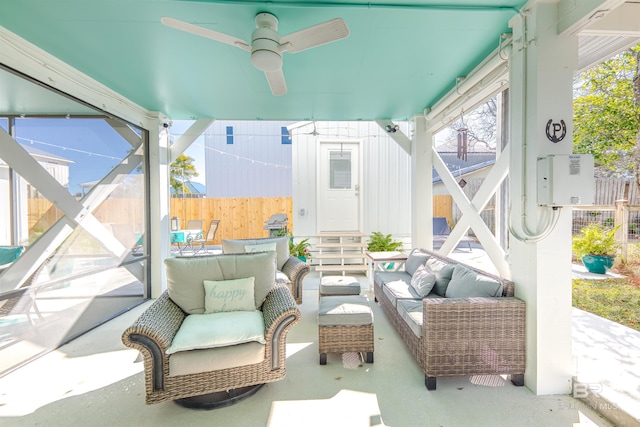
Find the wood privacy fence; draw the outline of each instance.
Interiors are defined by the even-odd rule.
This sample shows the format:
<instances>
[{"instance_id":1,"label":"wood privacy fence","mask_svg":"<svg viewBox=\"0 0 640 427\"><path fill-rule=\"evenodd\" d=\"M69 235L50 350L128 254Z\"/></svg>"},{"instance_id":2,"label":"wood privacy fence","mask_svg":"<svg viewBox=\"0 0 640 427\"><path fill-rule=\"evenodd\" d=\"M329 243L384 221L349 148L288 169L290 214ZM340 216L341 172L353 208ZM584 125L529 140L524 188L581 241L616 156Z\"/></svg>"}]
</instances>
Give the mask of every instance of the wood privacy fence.
<instances>
[{"instance_id":1,"label":"wood privacy fence","mask_svg":"<svg viewBox=\"0 0 640 427\"><path fill-rule=\"evenodd\" d=\"M191 199L171 198L170 203L170 218L176 216L180 219L181 227L185 227L187 220L196 219L203 219L203 232L207 231L211 220L216 219L221 221L215 240L211 244L220 244L222 239L234 239L260 237L265 237L269 236L269 231L263 229L264 223L272 214L285 213L289 219L288 228L292 230L292 197L275 197L273 198L207 198ZM92 213L102 224L133 224L138 230L142 228L141 222L144 217L142 200L138 198L108 198ZM28 224L30 241L34 241L41 234L54 224L63 215L48 199L38 198L28 199Z\"/></svg>"},{"instance_id":2,"label":"wood privacy fence","mask_svg":"<svg viewBox=\"0 0 640 427\"><path fill-rule=\"evenodd\" d=\"M276 197L272 198L174 198L170 199L170 217L178 216L183 228L189 219L202 219L205 233L211 219L221 220L218 232L213 244L220 244L222 239L235 239L257 237L268 237L269 231L263 229L264 223L273 213L285 213L289 219L288 228L293 230L292 215L292 197ZM615 221L614 215L616 200L627 200L625 209L630 238L640 238L639 192L634 182L623 179L607 178L600 178L595 180L595 207L573 208L573 233L577 234L581 227L591 222L599 222L606 226L614 227ZM104 201L94 214L102 223L139 224L144 216L141 198L111 198ZM63 216L48 200L41 198L28 199L29 212L28 221L30 240L34 240ZM453 225L459 220L461 213L449 195L435 195L433 199L434 216L446 217L448 222ZM494 197L480 215L491 230L494 230ZM472 199L482 183L482 179L469 179L464 189L467 198Z\"/></svg>"},{"instance_id":3,"label":"wood privacy fence","mask_svg":"<svg viewBox=\"0 0 640 427\"><path fill-rule=\"evenodd\" d=\"M192 219L203 219L203 231L207 232L210 220L216 219L221 221L215 240L210 244L220 244L222 239L236 239L269 236L269 231L264 229L264 223L272 214L285 213L289 219L288 228L293 230L292 215L292 197L276 197L272 198L170 198L170 217L178 217L182 228L186 227L186 221ZM142 200L138 198L111 198L105 200L93 214L102 224L133 224L140 230L143 216ZM28 200L29 212L28 221L30 241L33 241L64 215L45 198L33 198ZM450 223L452 219L452 198L447 195L435 195L434 200L434 216L446 217Z\"/></svg>"},{"instance_id":4,"label":"wood privacy fence","mask_svg":"<svg viewBox=\"0 0 640 427\"><path fill-rule=\"evenodd\" d=\"M292 230L292 197L273 197L271 198L204 198L190 199L172 198L170 202L170 216L180 218L181 227L185 227L187 219L203 219L204 233L208 230L209 222L215 219L221 221L213 244L220 244L222 239L232 239L268 237L269 231L264 229L264 223L272 214L285 213L289 219L288 228Z\"/></svg>"}]
</instances>

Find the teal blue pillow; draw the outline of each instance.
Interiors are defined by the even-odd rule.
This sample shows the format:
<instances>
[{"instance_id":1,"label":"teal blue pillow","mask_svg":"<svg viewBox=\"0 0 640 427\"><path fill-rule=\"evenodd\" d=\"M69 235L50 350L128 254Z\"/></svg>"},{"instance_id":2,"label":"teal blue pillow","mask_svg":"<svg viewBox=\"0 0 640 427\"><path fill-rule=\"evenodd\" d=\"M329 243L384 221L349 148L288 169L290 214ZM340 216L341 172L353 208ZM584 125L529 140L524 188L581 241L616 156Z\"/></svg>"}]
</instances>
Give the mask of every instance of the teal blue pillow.
<instances>
[{"instance_id":1,"label":"teal blue pillow","mask_svg":"<svg viewBox=\"0 0 640 427\"><path fill-rule=\"evenodd\" d=\"M486 276L480 274L461 265L456 265L452 277L446 290L446 298L495 297L502 296L503 290L503 285L498 281Z\"/></svg>"},{"instance_id":2,"label":"teal blue pillow","mask_svg":"<svg viewBox=\"0 0 640 427\"><path fill-rule=\"evenodd\" d=\"M8 264L14 262L20 256L24 249L24 246L14 246L10 247L0 247L0 265Z\"/></svg>"},{"instance_id":3,"label":"teal blue pillow","mask_svg":"<svg viewBox=\"0 0 640 427\"><path fill-rule=\"evenodd\" d=\"M432 292L433 292L442 297L444 297L455 267L455 264L449 264L440 260L433 258L427 259L426 265L427 269L434 273L436 277L435 283Z\"/></svg>"},{"instance_id":4,"label":"teal blue pillow","mask_svg":"<svg viewBox=\"0 0 640 427\"><path fill-rule=\"evenodd\" d=\"M429 258L429 254L423 252L418 249L414 249L408 256L405 262L405 270L408 274L413 276L416 271L420 266L424 265Z\"/></svg>"}]
</instances>

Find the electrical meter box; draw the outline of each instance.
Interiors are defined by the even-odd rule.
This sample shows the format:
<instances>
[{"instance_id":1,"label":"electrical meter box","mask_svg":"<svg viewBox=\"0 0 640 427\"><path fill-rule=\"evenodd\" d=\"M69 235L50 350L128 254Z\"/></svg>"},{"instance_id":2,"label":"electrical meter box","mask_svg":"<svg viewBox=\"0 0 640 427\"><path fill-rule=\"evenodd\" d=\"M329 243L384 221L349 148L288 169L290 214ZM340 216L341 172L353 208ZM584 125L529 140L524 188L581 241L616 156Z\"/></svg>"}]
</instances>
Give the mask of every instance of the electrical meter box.
<instances>
[{"instance_id":1,"label":"electrical meter box","mask_svg":"<svg viewBox=\"0 0 640 427\"><path fill-rule=\"evenodd\" d=\"M537 178L538 182L537 189L538 205L555 206L590 205L594 203L594 188L595 184L594 173L594 160L592 155L550 155L543 158L539 158L537 162Z\"/></svg>"}]
</instances>

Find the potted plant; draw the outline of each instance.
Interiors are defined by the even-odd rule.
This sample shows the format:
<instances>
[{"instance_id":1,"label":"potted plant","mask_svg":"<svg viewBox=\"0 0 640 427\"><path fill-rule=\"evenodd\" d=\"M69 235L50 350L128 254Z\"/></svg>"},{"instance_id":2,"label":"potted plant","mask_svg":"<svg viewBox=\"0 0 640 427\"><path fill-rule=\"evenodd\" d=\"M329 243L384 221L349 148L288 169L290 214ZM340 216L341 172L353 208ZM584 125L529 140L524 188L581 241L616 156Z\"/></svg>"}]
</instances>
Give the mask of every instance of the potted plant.
<instances>
[{"instance_id":1,"label":"potted plant","mask_svg":"<svg viewBox=\"0 0 640 427\"><path fill-rule=\"evenodd\" d=\"M403 243L399 241L394 241L391 234L384 235L380 232L372 232L366 249L370 252L381 252L396 251L402 249ZM384 269L393 269L394 265L393 261L388 263L382 263Z\"/></svg>"},{"instance_id":2,"label":"potted plant","mask_svg":"<svg viewBox=\"0 0 640 427\"><path fill-rule=\"evenodd\" d=\"M581 229L579 235L573 237L572 247L577 258L581 259L588 271L593 273L604 274L606 270L612 267L619 245L614 235L619 226L609 230L605 229L599 223L592 223Z\"/></svg>"},{"instance_id":3,"label":"potted plant","mask_svg":"<svg viewBox=\"0 0 640 427\"><path fill-rule=\"evenodd\" d=\"M289 241L289 250L291 255L296 257L302 261L306 262L311 260L310 245L308 238L302 240L296 244L292 237Z\"/></svg>"}]
</instances>

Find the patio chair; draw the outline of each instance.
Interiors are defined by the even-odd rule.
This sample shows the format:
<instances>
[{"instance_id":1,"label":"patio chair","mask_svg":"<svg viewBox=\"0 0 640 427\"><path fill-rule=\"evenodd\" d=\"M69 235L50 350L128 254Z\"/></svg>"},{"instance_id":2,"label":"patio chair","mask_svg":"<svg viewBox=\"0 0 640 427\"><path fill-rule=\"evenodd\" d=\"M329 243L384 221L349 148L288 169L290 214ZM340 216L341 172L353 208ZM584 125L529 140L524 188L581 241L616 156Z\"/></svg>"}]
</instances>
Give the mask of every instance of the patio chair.
<instances>
[{"instance_id":1,"label":"patio chair","mask_svg":"<svg viewBox=\"0 0 640 427\"><path fill-rule=\"evenodd\" d=\"M219 226L220 220L211 220L209 228L205 236L201 238L197 238L192 240L193 241L188 242L188 246L193 250L193 245L201 245L192 253L195 255L202 251L206 251L205 247L207 242L214 240Z\"/></svg>"},{"instance_id":2,"label":"patio chair","mask_svg":"<svg viewBox=\"0 0 640 427\"><path fill-rule=\"evenodd\" d=\"M1 271L7 268L21 255L24 250L24 246L0 246L0 271Z\"/></svg>"},{"instance_id":3,"label":"patio chair","mask_svg":"<svg viewBox=\"0 0 640 427\"><path fill-rule=\"evenodd\" d=\"M203 226L203 220L188 220L187 222L186 229L189 230L201 230L202 232Z\"/></svg>"},{"instance_id":4,"label":"patio chair","mask_svg":"<svg viewBox=\"0 0 640 427\"><path fill-rule=\"evenodd\" d=\"M37 284L39 275L51 260L51 256L42 263L20 287L12 291L4 293L0 298L0 318L11 316L25 315L31 327L36 325L31 312L33 311L39 320L43 320L44 318L37 305L36 296L38 289ZM5 265L7 268L10 264Z\"/></svg>"},{"instance_id":5,"label":"patio chair","mask_svg":"<svg viewBox=\"0 0 640 427\"><path fill-rule=\"evenodd\" d=\"M191 408L211 409L229 405L242 398L252 395L265 383L279 381L285 377L286 337L290 328L300 320L300 314L292 295L285 286L276 284L276 252L261 252L255 253L166 258L165 262L167 289L123 334L122 340L125 345L141 351L144 362L146 404L152 404L172 400L181 405ZM225 296L235 291L245 296L230 300ZM195 323L197 327L195 331L189 329ZM244 316L251 316L250 322Z\"/></svg>"},{"instance_id":6,"label":"patio chair","mask_svg":"<svg viewBox=\"0 0 640 427\"><path fill-rule=\"evenodd\" d=\"M433 242L437 242L444 243L450 234L451 233L451 229L445 217L433 217ZM463 236L459 243L465 242L468 246L470 251L472 250L471 243L476 241L475 239L469 236Z\"/></svg>"}]
</instances>

